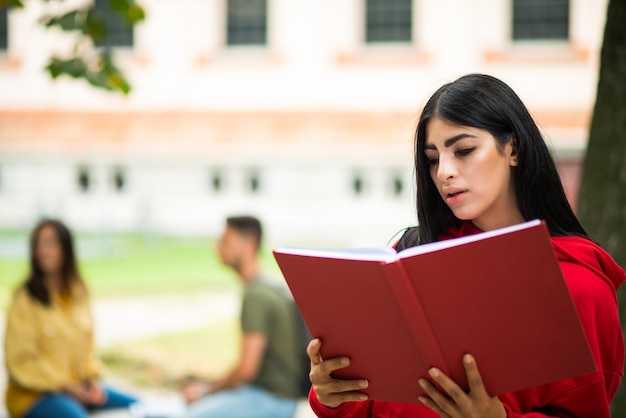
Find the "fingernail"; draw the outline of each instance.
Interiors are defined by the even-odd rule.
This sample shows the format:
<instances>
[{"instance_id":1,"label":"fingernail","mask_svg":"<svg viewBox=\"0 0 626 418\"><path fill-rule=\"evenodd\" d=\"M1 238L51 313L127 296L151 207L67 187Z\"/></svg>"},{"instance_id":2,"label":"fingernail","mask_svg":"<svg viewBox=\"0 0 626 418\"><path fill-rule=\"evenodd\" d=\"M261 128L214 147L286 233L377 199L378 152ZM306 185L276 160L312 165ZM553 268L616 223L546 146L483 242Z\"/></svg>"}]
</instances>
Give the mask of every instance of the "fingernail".
<instances>
[{"instance_id":1,"label":"fingernail","mask_svg":"<svg viewBox=\"0 0 626 418\"><path fill-rule=\"evenodd\" d=\"M359 396L359 400L363 401L368 399L367 395L362 394L360 395Z\"/></svg>"},{"instance_id":2,"label":"fingernail","mask_svg":"<svg viewBox=\"0 0 626 418\"><path fill-rule=\"evenodd\" d=\"M342 358L341 360L341 364L344 365L348 365L349 363L349 359L347 358Z\"/></svg>"},{"instance_id":3,"label":"fingernail","mask_svg":"<svg viewBox=\"0 0 626 418\"><path fill-rule=\"evenodd\" d=\"M367 380L363 380L359 382L359 386L363 388L369 387L368 386L368 382Z\"/></svg>"},{"instance_id":4,"label":"fingernail","mask_svg":"<svg viewBox=\"0 0 626 418\"><path fill-rule=\"evenodd\" d=\"M434 378L438 377L439 376L439 372L437 368L431 368L429 371L430 376Z\"/></svg>"},{"instance_id":5,"label":"fingernail","mask_svg":"<svg viewBox=\"0 0 626 418\"><path fill-rule=\"evenodd\" d=\"M419 398L418 396L418 400L422 403L425 404L426 402L426 398L425 398L421 396Z\"/></svg>"},{"instance_id":6,"label":"fingernail","mask_svg":"<svg viewBox=\"0 0 626 418\"><path fill-rule=\"evenodd\" d=\"M473 357L469 354L465 354L463 358L464 362L467 364L471 364L473 361Z\"/></svg>"},{"instance_id":7,"label":"fingernail","mask_svg":"<svg viewBox=\"0 0 626 418\"><path fill-rule=\"evenodd\" d=\"M417 382L419 383L421 387L425 389L427 385L427 384L426 380L422 379L421 379Z\"/></svg>"}]
</instances>

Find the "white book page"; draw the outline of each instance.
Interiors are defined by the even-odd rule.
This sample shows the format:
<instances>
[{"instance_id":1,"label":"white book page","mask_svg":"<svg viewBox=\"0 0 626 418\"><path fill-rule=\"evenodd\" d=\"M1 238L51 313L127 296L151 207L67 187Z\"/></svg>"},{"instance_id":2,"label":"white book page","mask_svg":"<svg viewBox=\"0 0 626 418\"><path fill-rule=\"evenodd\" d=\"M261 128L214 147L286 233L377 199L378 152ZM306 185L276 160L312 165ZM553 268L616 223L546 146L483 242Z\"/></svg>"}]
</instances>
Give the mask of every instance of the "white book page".
<instances>
[{"instance_id":1,"label":"white book page","mask_svg":"<svg viewBox=\"0 0 626 418\"><path fill-rule=\"evenodd\" d=\"M349 248L327 249L300 248L295 247L277 248L276 253L315 257L351 260L390 262L397 259L398 255L393 248L377 247Z\"/></svg>"},{"instance_id":2,"label":"white book page","mask_svg":"<svg viewBox=\"0 0 626 418\"><path fill-rule=\"evenodd\" d=\"M431 243L405 249L399 253L397 258L404 258L426 253L436 251L486 239L526 229L540 225L541 221L539 220L533 220L522 223L490 231L480 233L463 237L446 240Z\"/></svg>"},{"instance_id":3,"label":"white book page","mask_svg":"<svg viewBox=\"0 0 626 418\"><path fill-rule=\"evenodd\" d=\"M541 220L533 220L527 222L477 234L463 237L431 243L405 249L398 254L393 248L380 247L376 248L370 247L356 248L322 249L291 247L278 248L275 252L284 254L326 258L330 258L350 260L373 261L389 263L399 259L436 251L510 233L539 225Z\"/></svg>"}]
</instances>

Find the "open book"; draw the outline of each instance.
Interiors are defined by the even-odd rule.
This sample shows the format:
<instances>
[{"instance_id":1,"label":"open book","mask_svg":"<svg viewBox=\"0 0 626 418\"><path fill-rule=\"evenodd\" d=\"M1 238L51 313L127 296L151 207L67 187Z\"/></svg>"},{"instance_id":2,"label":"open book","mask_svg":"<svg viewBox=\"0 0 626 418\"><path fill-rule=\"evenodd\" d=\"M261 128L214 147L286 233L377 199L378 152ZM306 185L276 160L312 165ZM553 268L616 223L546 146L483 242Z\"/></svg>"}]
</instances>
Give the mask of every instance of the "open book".
<instances>
[{"instance_id":1,"label":"open book","mask_svg":"<svg viewBox=\"0 0 626 418\"><path fill-rule=\"evenodd\" d=\"M313 336L322 339L321 355L326 359L344 355L351 358L351 366L334 372L333 377L343 379L366 378L370 383L365 392L372 399L416 404L424 392L418 384L419 377L428 378L427 369L436 366L462 386L468 388L461 357L466 353L474 354L488 392L493 396L596 371L596 365L557 261L547 228L543 222L531 221L519 225L460 238L409 248L397 254L391 249L326 250L287 248L275 250L274 254L303 317Z\"/></svg>"}]
</instances>

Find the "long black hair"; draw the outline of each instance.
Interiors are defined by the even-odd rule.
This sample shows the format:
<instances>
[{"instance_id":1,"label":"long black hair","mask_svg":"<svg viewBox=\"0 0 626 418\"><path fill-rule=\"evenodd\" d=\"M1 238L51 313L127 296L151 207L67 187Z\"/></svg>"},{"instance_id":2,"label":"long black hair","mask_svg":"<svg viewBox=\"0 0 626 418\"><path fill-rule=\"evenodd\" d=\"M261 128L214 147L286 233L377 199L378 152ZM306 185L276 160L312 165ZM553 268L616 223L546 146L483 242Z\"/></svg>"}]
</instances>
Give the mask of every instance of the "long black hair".
<instances>
[{"instance_id":1,"label":"long black hair","mask_svg":"<svg viewBox=\"0 0 626 418\"><path fill-rule=\"evenodd\" d=\"M513 139L518 165L512 169L519 211L526 220L544 219L552 236L575 235L588 237L568 202L555 164L539 129L521 100L509 86L497 78L481 74L469 74L439 88L430 98L421 113L415 135L415 160L417 213L419 228L419 243L433 242L448 228L460 222L441 198L431 178L430 167L424 152L427 125L431 119L436 118L458 125L484 129L494 137L500 148Z\"/></svg>"},{"instance_id":2,"label":"long black hair","mask_svg":"<svg viewBox=\"0 0 626 418\"><path fill-rule=\"evenodd\" d=\"M51 298L49 290L45 282L45 275L38 262L37 257L37 247L41 230L46 227L50 227L54 230L62 252L61 275L62 285L62 289L67 292L71 291L74 283L78 282L82 283L77 266L72 237L70 231L62 222L52 219L45 219L40 221L31 233L30 242L30 270L24 286L31 297L45 306L51 306Z\"/></svg>"}]
</instances>

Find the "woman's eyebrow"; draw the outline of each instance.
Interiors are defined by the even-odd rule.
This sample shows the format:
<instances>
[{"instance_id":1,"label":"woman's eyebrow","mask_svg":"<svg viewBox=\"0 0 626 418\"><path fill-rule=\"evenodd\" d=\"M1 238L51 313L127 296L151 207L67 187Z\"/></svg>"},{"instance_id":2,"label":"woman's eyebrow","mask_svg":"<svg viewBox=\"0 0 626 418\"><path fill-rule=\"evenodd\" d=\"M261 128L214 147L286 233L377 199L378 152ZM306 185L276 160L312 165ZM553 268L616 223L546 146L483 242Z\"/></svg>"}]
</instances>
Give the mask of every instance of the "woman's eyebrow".
<instances>
[{"instance_id":1,"label":"woman's eyebrow","mask_svg":"<svg viewBox=\"0 0 626 418\"><path fill-rule=\"evenodd\" d=\"M466 133L462 133L452 137L444 141L444 145L446 148L450 147L460 140L469 137L474 138L477 136Z\"/></svg>"},{"instance_id":2,"label":"woman's eyebrow","mask_svg":"<svg viewBox=\"0 0 626 418\"><path fill-rule=\"evenodd\" d=\"M469 138L474 138L477 136L470 134L466 133L462 133L452 137L444 141L444 145L447 149L453 145L460 140L466 138L471 137ZM434 144L430 143L426 143L424 147L426 151L427 150L437 150L437 148Z\"/></svg>"}]
</instances>

